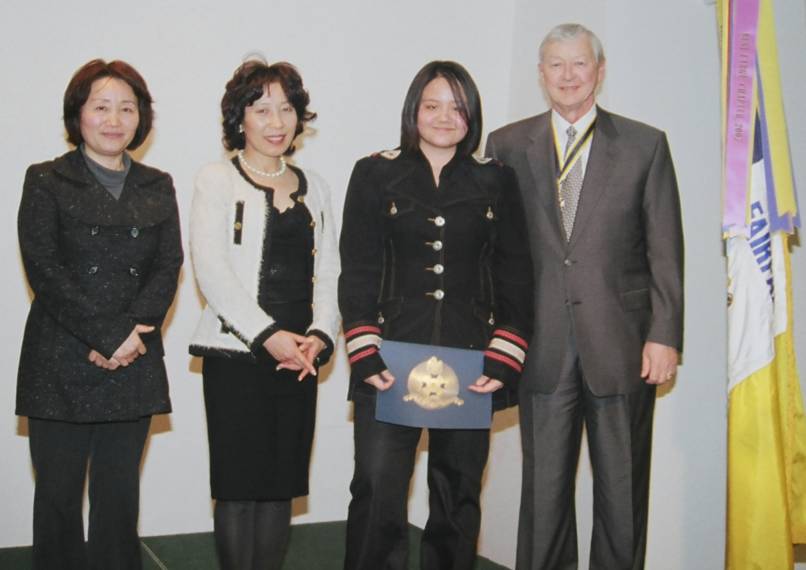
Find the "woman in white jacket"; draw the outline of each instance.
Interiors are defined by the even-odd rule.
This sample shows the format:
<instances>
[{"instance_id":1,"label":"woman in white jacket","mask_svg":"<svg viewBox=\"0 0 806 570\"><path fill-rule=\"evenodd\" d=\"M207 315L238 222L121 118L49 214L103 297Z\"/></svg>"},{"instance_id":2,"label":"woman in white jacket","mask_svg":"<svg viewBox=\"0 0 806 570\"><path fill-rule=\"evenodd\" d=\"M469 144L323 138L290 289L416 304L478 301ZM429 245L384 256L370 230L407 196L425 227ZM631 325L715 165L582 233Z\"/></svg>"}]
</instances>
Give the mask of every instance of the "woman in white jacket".
<instances>
[{"instance_id":1,"label":"woman in white jacket","mask_svg":"<svg viewBox=\"0 0 806 570\"><path fill-rule=\"evenodd\" d=\"M336 297L339 262L327 188L319 176L286 163L285 158L294 151L293 140L316 115L308 110L309 97L296 70L287 63L266 64L260 61L247 61L235 71L222 100L224 146L238 153L230 160L205 166L197 176L190 223L190 244L196 280L207 302L190 347L190 353L203 357L203 378L209 442L211 495L216 501L214 514L216 545L222 569L280 568L287 541L291 498L308 494L308 470L314 426L318 368L332 353L339 320Z\"/></svg>"}]
</instances>

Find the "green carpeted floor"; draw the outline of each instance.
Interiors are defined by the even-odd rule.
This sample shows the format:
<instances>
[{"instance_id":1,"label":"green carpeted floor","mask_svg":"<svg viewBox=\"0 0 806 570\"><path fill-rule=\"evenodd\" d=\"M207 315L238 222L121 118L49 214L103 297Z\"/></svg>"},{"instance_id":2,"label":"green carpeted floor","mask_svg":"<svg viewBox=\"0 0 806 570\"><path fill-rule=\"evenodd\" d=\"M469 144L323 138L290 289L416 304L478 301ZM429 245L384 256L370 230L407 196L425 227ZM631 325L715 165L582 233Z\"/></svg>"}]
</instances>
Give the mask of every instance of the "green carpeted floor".
<instances>
[{"instance_id":1,"label":"green carpeted floor","mask_svg":"<svg viewBox=\"0 0 806 570\"><path fill-rule=\"evenodd\" d=\"M343 561L345 522L333 522L292 526L290 545L282 570L341 570ZM213 538L210 533L149 537L142 538L143 548L143 570L217 570ZM29 570L31 566L30 547L0 549L0 570ZM410 570L418 568L420 529L410 527ZM503 567L479 557L475 570L507 570Z\"/></svg>"}]
</instances>

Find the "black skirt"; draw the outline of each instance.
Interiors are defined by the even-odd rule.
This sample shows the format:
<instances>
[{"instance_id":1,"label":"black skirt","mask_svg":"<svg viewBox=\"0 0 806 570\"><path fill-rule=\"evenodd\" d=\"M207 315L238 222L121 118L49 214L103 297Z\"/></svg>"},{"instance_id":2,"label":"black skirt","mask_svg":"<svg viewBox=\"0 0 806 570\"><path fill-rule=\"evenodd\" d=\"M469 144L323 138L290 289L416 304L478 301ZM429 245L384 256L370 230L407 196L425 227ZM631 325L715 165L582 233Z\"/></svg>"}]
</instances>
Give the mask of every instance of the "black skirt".
<instances>
[{"instance_id":1,"label":"black skirt","mask_svg":"<svg viewBox=\"0 0 806 570\"><path fill-rule=\"evenodd\" d=\"M203 366L203 377L210 460L211 497L223 500L283 500L308 494L309 463L315 425L317 381L309 376L301 382L296 381L297 372L284 370L275 371L276 362L267 360L257 363L205 356Z\"/></svg>"}]
</instances>

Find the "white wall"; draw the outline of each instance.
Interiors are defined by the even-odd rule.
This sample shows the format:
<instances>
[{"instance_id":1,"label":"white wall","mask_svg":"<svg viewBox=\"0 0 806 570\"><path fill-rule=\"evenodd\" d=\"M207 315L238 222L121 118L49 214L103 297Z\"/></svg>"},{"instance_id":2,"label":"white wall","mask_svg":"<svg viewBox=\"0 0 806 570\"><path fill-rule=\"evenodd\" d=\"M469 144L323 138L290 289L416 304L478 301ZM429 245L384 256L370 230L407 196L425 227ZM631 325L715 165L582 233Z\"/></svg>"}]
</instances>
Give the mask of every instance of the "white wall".
<instances>
[{"instance_id":1,"label":"white wall","mask_svg":"<svg viewBox=\"0 0 806 570\"><path fill-rule=\"evenodd\" d=\"M320 117L295 160L320 172L331 183L335 207L340 209L351 166L359 156L397 144L400 108L410 78L428 59L453 58L465 64L477 80L484 99L486 131L545 108L535 74L537 42L554 23L573 20L584 22L601 36L608 58L608 77L600 100L606 108L656 125L668 132L681 188L686 236L687 319L685 360L675 387L659 399L656 416L648 568L721 568L724 548L725 394L724 269L719 232L719 78L714 8L699 0L571 0L538 3L531 0L377 2L350 0L343 2L231 2L233 9L209 0L186 4L148 0L126 6L88 0L79 5L37 1L7 0L0 7L0 68L4 72L0 130L4 134L0 159L0 251L7 276L2 282L2 313L7 323L0 346L0 481L0 547L30 543L32 478L23 423L13 416L15 375L20 341L29 298L16 247L16 212L25 166L63 153L60 98L72 72L90 57L125 58L143 73L156 99L157 121L143 161L173 173L185 224L196 169L221 155L218 103L226 80L247 51L260 50L271 60L285 59L299 66ZM155 423L143 469L141 531L143 535L207 531L212 526L207 477L207 453L198 364L186 354L186 344L201 307L187 263L166 341L175 413ZM294 523L345 519L352 462L350 409L345 399L347 375L343 356L321 386L310 498L296 503ZM516 413L497 414L485 492L481 552L504 564L513 564L520 475ZM800 105L806 90L800 59L806 49L804 4L781 0L778 6L786 104L799 187L806 185L806 113ZM578 493L581 558L586 559L590 520L590 469L583 458ZM411 499L411 521L422 526L426 517L425 457L420 457ZM806 283L806 257L797 250L793 262L798 283ZM796 290L796 326L806 326L806 302ZM806 355L806 332L797 336L801 355Z\"/></svg>"}]
</instances>

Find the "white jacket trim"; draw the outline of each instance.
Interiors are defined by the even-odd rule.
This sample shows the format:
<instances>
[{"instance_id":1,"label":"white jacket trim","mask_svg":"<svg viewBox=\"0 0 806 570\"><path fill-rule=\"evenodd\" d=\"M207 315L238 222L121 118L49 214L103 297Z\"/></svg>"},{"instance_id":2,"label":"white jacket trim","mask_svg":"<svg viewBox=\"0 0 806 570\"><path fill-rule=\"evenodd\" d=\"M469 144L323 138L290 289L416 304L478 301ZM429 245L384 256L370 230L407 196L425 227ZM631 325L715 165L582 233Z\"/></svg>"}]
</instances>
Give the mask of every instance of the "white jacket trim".
<instances>
[{"instance_id":1,"label":"white jacket trim","mask_svg":"<svg viewBox=\"0 0 806 570\"><path fill-rule=\"evenodd\" d=\"M253 340L275 322L259 305L257 299L262 266L264 236L267 229L269 196L246 181L230 161L208 164L196 176L190 221L190 250L197 283L207 302L191 342L191 346L228 352L248 353ZM307 191L303 203L314 221L314 240L316 252L314 262L313 319L310 329L316 329L326 334L335 342L339 324L337 301L337 284L340 266L328 189L322 178L306 169ZM233 239L236 209L239 202L243 203L243 215L241 223L241 244L236 244ZM223 331L221 320L231 329L232 333Z\"/></svg>"}]
</instances>

